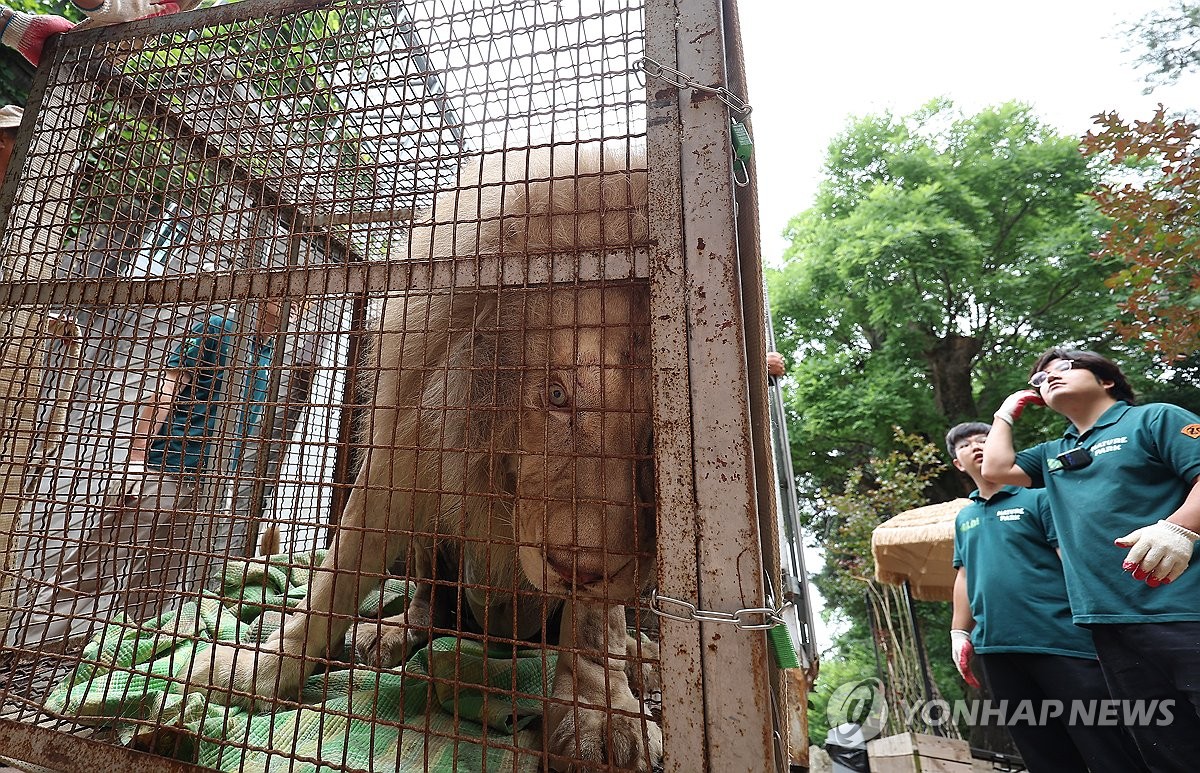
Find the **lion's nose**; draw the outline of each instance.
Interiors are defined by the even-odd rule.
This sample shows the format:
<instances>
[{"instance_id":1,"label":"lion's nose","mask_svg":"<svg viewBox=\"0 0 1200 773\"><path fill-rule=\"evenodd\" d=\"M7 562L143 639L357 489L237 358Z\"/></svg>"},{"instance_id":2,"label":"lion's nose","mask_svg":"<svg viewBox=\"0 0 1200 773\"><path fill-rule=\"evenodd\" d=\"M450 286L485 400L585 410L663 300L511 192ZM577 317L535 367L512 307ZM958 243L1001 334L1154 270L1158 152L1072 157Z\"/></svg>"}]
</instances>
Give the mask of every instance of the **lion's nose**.
<instances>
[{"instance_id":1,"label":"lion's nose","mask_svg":"<svg viewBox=\"0 0 1200 773\"><path fill-rule=\"evenodd\" d=\"M560 577L569 582L582 586L596 584L605 578L602 572L590 570L577 561L577 555L571 551L563 550L547 550L545 556L546 562Z\"/></svg>"}]
</instances>

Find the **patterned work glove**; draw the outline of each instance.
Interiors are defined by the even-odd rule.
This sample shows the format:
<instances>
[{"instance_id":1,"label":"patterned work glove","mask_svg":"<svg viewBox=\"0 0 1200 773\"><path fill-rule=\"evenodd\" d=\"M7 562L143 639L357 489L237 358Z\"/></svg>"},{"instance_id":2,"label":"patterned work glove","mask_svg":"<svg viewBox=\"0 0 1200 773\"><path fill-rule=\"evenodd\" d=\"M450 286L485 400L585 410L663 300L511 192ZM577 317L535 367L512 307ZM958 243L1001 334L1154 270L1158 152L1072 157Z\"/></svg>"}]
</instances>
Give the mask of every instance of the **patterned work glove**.
<instances>
[{"instance_id":1,"label":"patterned work glove","mask_svg":"<svg viewBox=\"0 0 1200 773\"><path fill-rule=\"evenodd\" d=\"M1028 405L1045 405L1043 398L1036 392L1026 389L1014 393L1008 397L994 415L995 419L1002 421L1012 426L1014 422Z\"/></svg>"},{"instance_id":2,"label":"patterned work glove","mask_svg":"<svg viewBox=\"0 0 1200 773\"><path fill-rule=\"evenodd\" d=\"M966 683L976 689L980 689L980 685L971 668L970 661L974 654L973 646L970 640L970 632L959 629L950 630L953 660L960 674Z\"/></svg>"},{"instance_id":3,"label":"patterned work glove","mask_svg":"<svg viewBox=\"0 0 1200 773\"><path fill-rule=\"evenodd\" d=\"M1182 526L1166 520L1160 520L1153 524L1139 529L1114 541L1117 546L1131 548L1124 560L1123 569L1132 573L1135 579L1144 580L1151 587L1169 583L1178 578L1187 568L1191 559L1195 543L1200 536Z\"/></svg>"},{"instance_id":4,"label":"patterned work glove","mask_svg":"<svg viewBox=\"0 0 1200 773\"><path fill-rule=\"evenodd\" d=\"M179 3L162 0L72 0L72 4L88 17L76 28L98 27L107 26L118 23L176 13L182 9ZM187 7L195 7L196 3L192 2Z\"/></svg>"},{"instance_id":5,"label":"patterned work glove","mask_svg":"<svg viewBox=\"0 0 1200 773\"><path fill-rule=\"evenodd\" d=\"M38 66L47 39L52 35L68 31L74 27L74 23L60 16L31 14L3 7L0 11L0 43L17 51L33 65Z\"/></svg>"}]
</instances>

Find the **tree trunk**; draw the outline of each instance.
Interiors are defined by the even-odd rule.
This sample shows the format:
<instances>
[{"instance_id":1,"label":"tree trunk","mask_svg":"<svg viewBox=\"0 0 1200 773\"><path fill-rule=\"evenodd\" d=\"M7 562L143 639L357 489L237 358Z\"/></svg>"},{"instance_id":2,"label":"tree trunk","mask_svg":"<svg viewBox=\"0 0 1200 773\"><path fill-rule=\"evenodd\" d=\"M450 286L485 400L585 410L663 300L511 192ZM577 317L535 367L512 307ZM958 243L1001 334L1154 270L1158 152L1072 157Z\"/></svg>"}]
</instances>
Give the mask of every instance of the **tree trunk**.
<instances>
[{"instance_id":1,"label":"tree trunk","mask_svg":"<svg viewBox=\"0 0 1200 773\"><path fill-rule=\"evenodd\" d=\"M951 334L944 338L934 339L924 352L934 389L935 408L947 419L947 428L961 421L973 421L979 419L972 391L972 364L983 347L979 338Z\"/></svg>"}]
</instances>

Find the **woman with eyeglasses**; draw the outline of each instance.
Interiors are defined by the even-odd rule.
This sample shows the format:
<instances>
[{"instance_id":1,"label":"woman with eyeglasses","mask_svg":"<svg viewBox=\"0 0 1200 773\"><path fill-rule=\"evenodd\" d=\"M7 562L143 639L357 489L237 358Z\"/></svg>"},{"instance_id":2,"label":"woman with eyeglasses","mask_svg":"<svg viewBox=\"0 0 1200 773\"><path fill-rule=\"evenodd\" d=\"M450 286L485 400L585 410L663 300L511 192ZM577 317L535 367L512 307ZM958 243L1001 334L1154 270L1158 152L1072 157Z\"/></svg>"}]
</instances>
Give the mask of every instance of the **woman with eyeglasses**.
<instances>
[{"instance_id":1,"label":"woman with eyeglasses","mask_svg":"<svg viewBox=\"0 0 1200 773\"><path fill-rule=\"evenodd\" d=\"M986 441L981 471L985 479L997 483L1046 488L1059 541L1074 623L1090 628L1109 689L1120 702L1117 720L1129 726L1150 769L1192 773L1200 768L1200 569L1187 571L1200 526L1200 417L1170 403L1136 405L1132 388L1118 365L1094 352L1054 348L1040 355L1031 371L1030 387L1008 397L995 414L996 422ZM1027 405L1045 405L1070 421L1062 436L1016 453L1012 443L1012 426Z\"/></svg>"}]
</instances>

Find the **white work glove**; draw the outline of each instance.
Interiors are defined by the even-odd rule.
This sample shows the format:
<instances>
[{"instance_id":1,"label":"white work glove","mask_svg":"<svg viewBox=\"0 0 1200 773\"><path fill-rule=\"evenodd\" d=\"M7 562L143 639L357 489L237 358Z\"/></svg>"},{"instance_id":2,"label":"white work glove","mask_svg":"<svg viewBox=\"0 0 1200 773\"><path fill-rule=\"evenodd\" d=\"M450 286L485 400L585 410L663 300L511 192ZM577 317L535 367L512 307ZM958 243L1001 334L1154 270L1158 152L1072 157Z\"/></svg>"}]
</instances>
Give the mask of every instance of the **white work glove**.
<instances>
[{"instance_id":1,"label":"white work glove","mask_svg":"<svg viewBox=\"0 0 1200 773\"><path fill-rule=\"evenodd\" d=\"M1153 524L1136 530L1125 536L1115 540L1115 546L1131 548L1123 561L1123 569L1132 573L1134 579L1143 580L1152 588L1175 581L1187 568L1192 556L1195 541L1200 540L1199 535L1178 524L1165 520L1160 520Z\"/></svg>"},{"instance_id":2,"label":"white work glove","mask_svg":"<svg viewBox=\"0 0 1200 773\"><path fill-rule=\"evenodd\" d=\"M951 636L952 656L955 664L960 674L966 683L976 689L980 689L980 685L971 668L970 661L974 654L969 632L961 629L952 629L950 632Z\"/></svg>"},{"instance_id":3,"label":"white work glove","mask_svg":"<svg viewBox=\"0 0 1200 773\"><path fill-rule=\"evenodd\" d=\"M1002 421L1012 426L1027 405L1045 405L1043 398L1035 391L1025 389L1014 393L1008 397L994 415L995 419Z\"/></svg>"},{"instance_id":4,"label":"white work glove","mask_svg":"<svg viewBox=\"0 0 1200 773\"><path fill-rule=\"evenodd\" d=\"M61 16L28 13L3 7L0 11L0 43L16 50L36 67L39 63L46 41L50 36L68 31L74 27L74 23Z\"/></svg>"},{"instance_id":5,"label":"white work glove","mask_svg":"<svg viewBox=\"0 0 1200 773\"><path fill-rule=\"evenodd\" d=\"M90 27L100 27L145 18L176 13L182 9L180 3L162 0L72 0L72 4L87 17L84 21L77 25L76 29L84 29ZM195 7L197 2L186 3L182 3L189 8Z\"/></svg>"},{"instance_id":6,"label":"white work glove","mask_svg":"<svg viewBox=\"0 0 1200 773\"><path fill-rule=\"evenodd\" d=\"M140 499L147 476L147 471L143 462L128 462L121 475L110 483L107 489L104 502L106 508L113 509L133 506Z\"/></svg>"}]
</instances>

